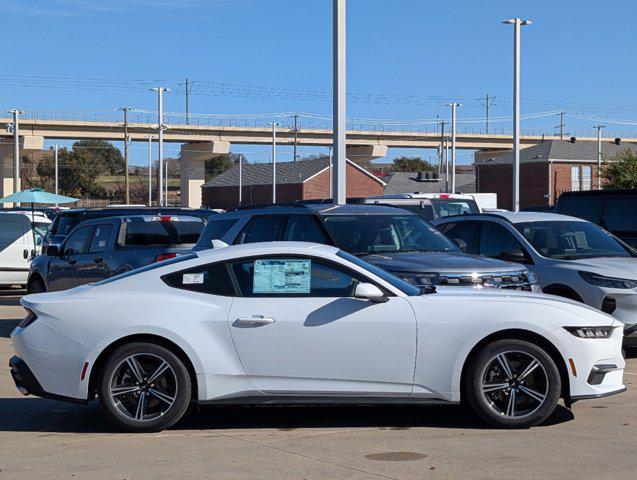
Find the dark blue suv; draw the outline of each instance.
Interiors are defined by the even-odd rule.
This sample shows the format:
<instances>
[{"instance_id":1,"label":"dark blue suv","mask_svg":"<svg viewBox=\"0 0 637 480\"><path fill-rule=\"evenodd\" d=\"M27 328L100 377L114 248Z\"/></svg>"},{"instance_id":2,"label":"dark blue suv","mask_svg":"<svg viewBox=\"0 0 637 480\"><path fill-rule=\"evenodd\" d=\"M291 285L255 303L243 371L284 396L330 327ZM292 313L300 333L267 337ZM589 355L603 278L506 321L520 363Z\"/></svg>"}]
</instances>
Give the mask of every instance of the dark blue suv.
<instances>
[{"instance_id":1,"label":"dark blue suv","mask_svg":"<svg viewBox=\"0 0 637 480\"><path fill-rule=\"evenodd\" d=\"M31 263L27 286L28 293L35 293L62 290L97 281L153 263L171 258L184 253L189 253L197 241L205 225L204 219L197 217L180 215L138 215L100 218L83 222L70 231L61 245L51 245Z\"/></svg>"},{"instance_id":2,"label":"dark blue suv","mask_svg":"<svg viewBox=\"0 0 637 480\"><path fill-rule=\"evenodd\" d=\"M534 276L522 265L475 255L467 255L454 243L421 217L403 209L373 205L291 204L244 208L220 214L210 218L194 250L213 249L213 240L220 240L228 244L234 244L275 241L300 241L330 244L380 267L419 287L444 286L492 287L539 291Z\"/></svg>"}]
</instances>

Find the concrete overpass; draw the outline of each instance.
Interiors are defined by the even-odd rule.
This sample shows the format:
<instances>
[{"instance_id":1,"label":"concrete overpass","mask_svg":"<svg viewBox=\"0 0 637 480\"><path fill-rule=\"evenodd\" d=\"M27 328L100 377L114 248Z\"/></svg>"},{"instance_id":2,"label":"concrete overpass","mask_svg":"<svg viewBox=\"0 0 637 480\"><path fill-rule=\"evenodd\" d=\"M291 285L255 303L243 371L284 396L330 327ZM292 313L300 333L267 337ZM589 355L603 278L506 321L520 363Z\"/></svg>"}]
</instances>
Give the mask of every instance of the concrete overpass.
<instances>
[{"instance_id":1,"label":"concrete overpass","mask_svg":"<svg viewBox=\"0 0 637 480\"><path fill-rule=\"evenodd\" d=\"M201 187L204 182L204 161L212 156L229 153L231 144L271 144L271 127L187 125L169 125L164 135L165 142L181 143L181 193L183 205L199 206L201 202ZM96 139L111 141L124 141L124 125L120 122L61 120L46 120L25 118L20 120L21 148L23 154L42 149L45 139L71 140ZM441 143L441 134L436 132L407 132L394 129L347 131L347 156L353 160L363 161L386 156L389 148L438 148ZM513 148L511 135L471 133L457 133L457 149L486 150L500 150ZM0 133L0 197L13 193L13 138L9 129L1 128ZM301 129L297 134L297 143L301 146L328 146L332 144L332 129ZM156 130L151 123L128 123L129 140L147 142L149 135L156 136ZM277 140L279 144L294 144L294 133L290 130L281 129L278 133ZM559 137L536 136L522 136L521 142L523 146L535 145L545 139L555 139ZM12 118L0 118L0 125L11 124ZM628 138L621 141L637 143L637 138ZM577 140L597 140L592 137Z\"/></svg>"}]
</instances>

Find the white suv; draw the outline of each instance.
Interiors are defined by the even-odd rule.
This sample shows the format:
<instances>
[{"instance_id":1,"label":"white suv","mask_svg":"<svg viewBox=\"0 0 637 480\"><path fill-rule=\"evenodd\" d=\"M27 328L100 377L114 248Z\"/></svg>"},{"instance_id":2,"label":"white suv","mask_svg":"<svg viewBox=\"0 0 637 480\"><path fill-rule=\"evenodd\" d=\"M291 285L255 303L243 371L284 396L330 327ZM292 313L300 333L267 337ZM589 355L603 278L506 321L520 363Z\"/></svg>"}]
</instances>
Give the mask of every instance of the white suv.
<instances>
[{"instance_id":1,"label":"white suv","mask_svg":"<svg viewBox=\"0 0 637 480\"><path fill-rule=\"evenodd\" d=\"M625 334L637 332L637 252L613 235L592 223L578 218L548 213L524 212L499 212L494 213L443 218L433 222L447 236L463 246L466 252L525 264L535 274L544 293L557 295L583 302L614 316L625 324Z\"/></svg>"}]
</instances>

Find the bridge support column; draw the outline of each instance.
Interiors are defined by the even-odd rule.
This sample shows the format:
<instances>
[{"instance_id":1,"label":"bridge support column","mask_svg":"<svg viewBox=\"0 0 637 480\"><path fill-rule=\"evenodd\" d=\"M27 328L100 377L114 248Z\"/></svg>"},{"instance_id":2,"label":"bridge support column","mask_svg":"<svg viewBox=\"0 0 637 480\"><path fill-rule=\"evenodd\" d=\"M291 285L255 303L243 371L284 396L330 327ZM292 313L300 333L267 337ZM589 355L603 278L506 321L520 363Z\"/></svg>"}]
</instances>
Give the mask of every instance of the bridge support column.
<instances>
[{"instance_id":1,"label":"bridge support column","mask_svg":"<svg viewBox=\"0 0 637 480\"><path fill-rule=\"evenodd\" d=\"M230 143L221 141L206 142L190 143L182 145L180 154L181 168L181 179L180 183L181 205L185 207L200 208L202 204L202 187L205 182L205 160L229 153L230 149Z\"/></svg>"},{"instance_id":2,"label":"bridge support column","mask_svg":"<svg viewBox=\"0 0 637 480\"><path fill-rule=\"evenodd\" d=\"M385 145L352 145L346 147L346 154L348 159L356 163L361 163L376 159L385 157L388 152L388 147Z\"/></svg>"},{"instance_id":3,"label":"bridge support column","mask_svg":"<svg viewBox=\"0 0 637 480\"><path fill-rule=\"evenodd\" d=\"M5 138L0 143L0 198L15 193L13 187L14 165L14 146L12 141ZM42 150L44 142L43 137L37 136L25 136L20 138L20 161L26 155L30 153ZM20 190L20 180L18 180L18 187Z\"/></svg>"}]
</instances>

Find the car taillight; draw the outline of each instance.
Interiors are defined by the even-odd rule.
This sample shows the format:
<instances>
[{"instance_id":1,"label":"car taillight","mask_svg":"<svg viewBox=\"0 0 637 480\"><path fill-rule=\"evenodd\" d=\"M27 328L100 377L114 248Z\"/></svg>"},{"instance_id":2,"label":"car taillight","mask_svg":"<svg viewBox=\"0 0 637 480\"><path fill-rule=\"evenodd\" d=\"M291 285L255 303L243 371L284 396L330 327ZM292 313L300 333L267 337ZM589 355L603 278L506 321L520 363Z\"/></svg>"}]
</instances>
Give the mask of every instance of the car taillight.
<instances>
[{"instance_id":1,"label":"car taillight","mask_svg":"<svg viewBox=\"0 0 637 480\"><path fill-rule=\"evenodd\" d=\"M177 255L177 253L164 253L155 257L155 262L159 262L170 259L175 258Z\"/></svg>"},{"instance_id":2,"label":"car taillight","mask_svg":"<svg viewBox=\"0 0 637 480\"><path fill-rule=\"evenodd\" d=\"M31 310L27 308L24 309L27 311L27 316L25 317L19 322L18 327L23 328L25 328L35 321L37 319L37 315Z\"/></svg>"}]
</instances>

